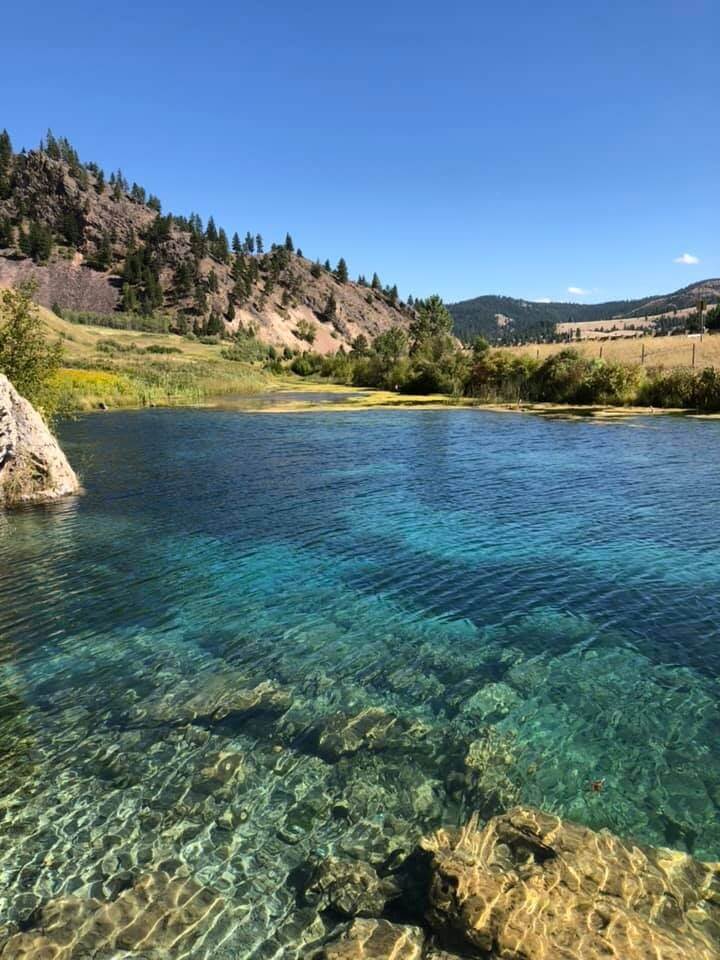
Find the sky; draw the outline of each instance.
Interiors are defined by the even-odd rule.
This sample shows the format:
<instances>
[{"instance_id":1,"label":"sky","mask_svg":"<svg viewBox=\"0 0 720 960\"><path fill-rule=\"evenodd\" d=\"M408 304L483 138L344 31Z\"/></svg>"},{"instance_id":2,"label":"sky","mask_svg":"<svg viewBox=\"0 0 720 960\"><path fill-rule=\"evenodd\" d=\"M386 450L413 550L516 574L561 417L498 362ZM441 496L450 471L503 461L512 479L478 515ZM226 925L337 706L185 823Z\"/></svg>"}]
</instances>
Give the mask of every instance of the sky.
<instances>
[{"instance_id":1,"label":"sky","mask_svg":"<svg viewBox=\"0 0 720 960\"><path fill-rule=\"evenodd\" d=\"M377 271L384 283L397 283L402 296L438 293L449 302L491 292L526 298L592 302L667 292L702 278L720 276L720 72L718 68L719 0L506 0L501 4L480 0L340 2L129 0L121 4L37 1L4 8L0 128L7 127L16 148L35 146L48 128L70 140L83 158L122 172L160 197L165 211L213 217L231 233L260 232L267 242L284 240L287 230L306 256L347 260L352 275Z\"/></svg>"}]
</instances>

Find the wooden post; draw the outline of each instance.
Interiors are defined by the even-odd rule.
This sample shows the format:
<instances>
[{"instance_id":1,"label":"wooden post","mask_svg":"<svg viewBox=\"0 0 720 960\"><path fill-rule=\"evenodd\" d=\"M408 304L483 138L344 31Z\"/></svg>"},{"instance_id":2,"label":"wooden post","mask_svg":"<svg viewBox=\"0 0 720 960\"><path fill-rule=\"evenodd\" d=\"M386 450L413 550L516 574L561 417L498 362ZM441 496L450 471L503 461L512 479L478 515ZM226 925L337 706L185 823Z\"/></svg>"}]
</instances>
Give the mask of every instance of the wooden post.
<instances>
[{"instance_id":1,"label":"wooden post","mask_svg":"<svg viewBox=\"0 0 720 960\"><path fill-rule=\"evenodd\" d=\"M645 359L645 346L644 341L641 346L641 365L644 365Z\"/></svg>"},{"instance_id":2,"label":"wooden post","mask_svg":"<svg viewBox=\"0 0 720 960\"><path fill-rule=\"evenodd\" d=\"M695 365L695 361L696 345L693 341L692 348L692 366L694 369Z\"/></svg>"},{"instance_id":3,"label":"wooden post","mask_svg":"<svg viewBox=\"0 0 720 960\"><path fill-rule=\"evenodd\" d=\"M602 358L603 354L603 350L604 344L600 343L599 357Z\"/></svg>"}]
</instances>

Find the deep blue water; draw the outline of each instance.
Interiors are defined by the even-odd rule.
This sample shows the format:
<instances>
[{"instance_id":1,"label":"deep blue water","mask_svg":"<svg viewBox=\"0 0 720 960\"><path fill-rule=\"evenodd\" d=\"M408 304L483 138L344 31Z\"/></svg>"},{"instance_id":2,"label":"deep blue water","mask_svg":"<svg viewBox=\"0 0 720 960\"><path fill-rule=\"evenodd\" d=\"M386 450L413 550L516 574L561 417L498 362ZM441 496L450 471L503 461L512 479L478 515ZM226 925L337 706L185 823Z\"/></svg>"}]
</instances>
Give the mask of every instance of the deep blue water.
<instances>
[{"instance_id":1,"label":"deep blue water","mask_svg":"<svg viewBox=\"0 0 720 960\"><path fill-rule=\"evenodd\" d=\"M720 666L719 423L655 417L612 423L561 421L471 411L372 411L266 415L229 410L151 410L84 417L61 426L61 441L87 487L84 497L0 518L0 820L17 820L12 837L0 838L0 909L22 921L16 897L19 872L35 863L29 890L37 902L62 892L109 896L114 874L101 870L96 841L107 833L138 870L175 859L229 899L232 917L214 956L292 956L310 937L287 878L311 850L382 856L442 822L461 822L475 807L488 815L519 799L645 842L682 848L702 857L720 857ZM178 703L223 676L250 688L268 680L291 696L287 714L254 713L211 727L206 744L190 743L181 726L148 720L156 703ZM317 749L318 731L336 713L352 714L378 707L420 731L417 749L363 747L336 762ZM186 793L217 750L233 750L245 757L245 779L234 791ZM213 825L231 807L243 824L220 835ZM484 744L482 767L465 762L477 743ZM186 818L198 829L188 840L177 825Z\"/></svg>"}]
</instances>

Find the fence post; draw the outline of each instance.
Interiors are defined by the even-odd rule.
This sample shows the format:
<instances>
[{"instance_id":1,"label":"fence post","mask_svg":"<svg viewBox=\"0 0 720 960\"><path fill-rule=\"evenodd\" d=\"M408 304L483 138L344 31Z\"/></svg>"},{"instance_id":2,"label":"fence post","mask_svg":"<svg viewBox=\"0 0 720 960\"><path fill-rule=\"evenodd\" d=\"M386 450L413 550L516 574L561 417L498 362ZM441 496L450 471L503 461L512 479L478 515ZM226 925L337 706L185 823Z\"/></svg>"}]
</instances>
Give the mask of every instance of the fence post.
<instances>
[{"instance_id":1,"label":"fence post","mask_svg":"<svg viewBox=\"0 0 720 960\"><path fill-rule=\"evenodd\" d=\"M695 365L695 361L696 345L693 341L692 348L692 366L694 369Z\"/></svg>"},{"instance_id":2,"label":"fence post","mask_svg":"<svg viewBox=\"0 0 720 960\"><path fill-rule=\"evenodd\" d=\"M644 365L645 359L645 343L643 342L641 346L641 365Z\"/></svg>"}]
</instances>

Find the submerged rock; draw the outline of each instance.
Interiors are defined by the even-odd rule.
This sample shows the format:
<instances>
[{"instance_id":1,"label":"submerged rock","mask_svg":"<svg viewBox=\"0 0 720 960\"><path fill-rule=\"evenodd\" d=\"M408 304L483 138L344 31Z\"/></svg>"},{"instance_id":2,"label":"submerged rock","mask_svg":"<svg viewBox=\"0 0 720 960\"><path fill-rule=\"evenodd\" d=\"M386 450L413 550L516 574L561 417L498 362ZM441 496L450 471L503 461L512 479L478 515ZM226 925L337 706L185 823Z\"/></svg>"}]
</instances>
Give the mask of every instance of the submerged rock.
<instances>
[{"instance_id":1,"label":"submerged rock","mask_svg":"<svg viewBox=\"0 0 720 960\"><path fill-rule=\"evenodd\" d=\"M79 491L79 481L59 445L40 415L28 400L20 395L5 375L0 374L0 506L51 501Z\"/></svg>"},{"instance_id":2,"label":"submerged rock","mask_svg":"<svg viewBox=\"0 0 720 960\"><path fill-rule=\"evenodd\" d=\"M703 863L676 851L632 846L605 832L597 832L530 808L519 807L493 819L481 830L475 817L461 830L441 830L421 843L430 854L432 875L427 919L441 939L477 957L501 957L505 960L660 960L718 960L720 956L720 864Z\"/></svg>"},{"instance_id":3,"label":"submerged rock","mask_svg":"<svg viewBox=\"0 0 720 960\"><path fill-rule=\"evenodd\" d=\"M151 703L143 710L139 711L138 717L147 716L156 721L177 724L199 723L214 724L227 719L240 718L256 713L282 714L291 706L292 698L289 692L280 688L270 681L265 681L253 687L248 687L246 677L225 673L199 677L196 684L188 684L168 697Z\"/></svg>"},{"instance_id":4,"label":"submerged rock","mask_svg":"<svg viewBox=\"0 0 720 960\"><path fill-rule=\"evenodd\" d=\"M369 707L356 714L351 715L344 713L333 714L322 721L316 732L316 748L319 755L332 762L363 750L378 751L393 747L409 746L427 735L427 729L420 723L412 724L380 708Z\"/></svg>"},{"instance_id":5,"label":"submerged rock","mask_svg":"<svg viewBox=\"0 0 720 960\"><path fill-rule=\"evenodd\" d=\"M326 858L316 866L305 891L306 900L321 909L331 909L345 917L372 917L381 915L388 901L398 896L401 891L393 879L381 879L370 864L360 861L330 858Z\"/></svg>"},{"instance_id":6,"label":"submerged rock","mask_svg":"<svg viewBox=\"0 0 720 960\"><path fill-rule=\"evenodd\" d=\"M5 960L51 960L57 958L72 960L82 957L113 954L119 950L139 951L146 958L162 958L187 949L209 931L225 908L225 903L215 892L191 879L172 878L161 870L143 876L130 888L111 901L65 896L48 901L41 909L34 928L11 936L0 946L0 959Z\"/></svg>"},{"instance_id":7,"label":"submerged rock","mask_svg":"<svg viewBox=\"0 0 720 960\"><path fill-rule=\"evenodd\" d=\"M341 938L325 947L324 956L325 960L419 960L423 956L424 934L421 928L391 923L385 920L358 919L354 921Z\"/></svg>"}]
</instances>

